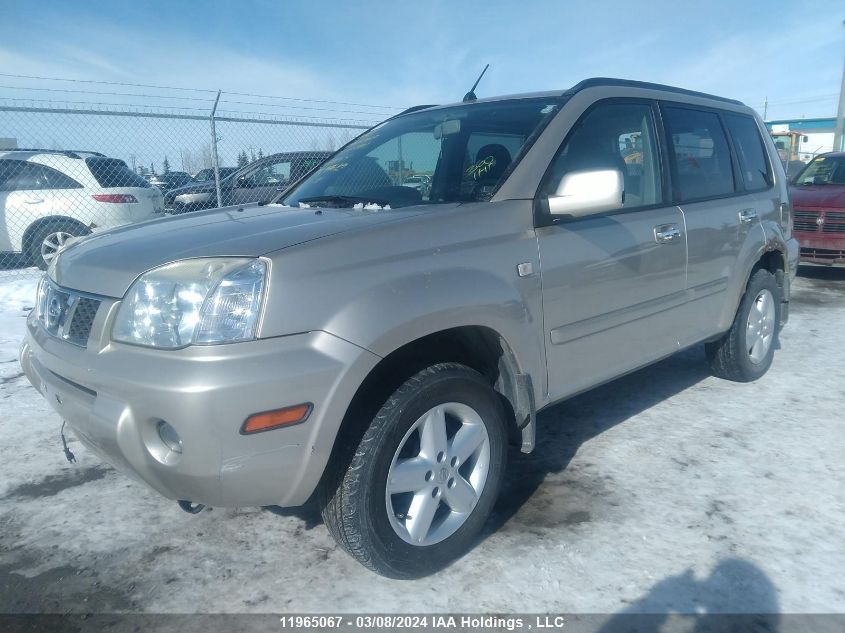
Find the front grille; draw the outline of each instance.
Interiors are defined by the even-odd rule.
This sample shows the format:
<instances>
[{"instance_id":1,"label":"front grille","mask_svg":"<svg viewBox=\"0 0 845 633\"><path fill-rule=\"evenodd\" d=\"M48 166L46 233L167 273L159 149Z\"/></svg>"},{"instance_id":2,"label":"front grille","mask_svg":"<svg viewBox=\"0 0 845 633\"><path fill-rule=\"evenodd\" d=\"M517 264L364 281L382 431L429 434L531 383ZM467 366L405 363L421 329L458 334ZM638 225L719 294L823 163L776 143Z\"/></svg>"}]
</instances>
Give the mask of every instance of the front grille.
<instances>
[{"instance_id":1,"label":"front grille","mask_svg":"<svg viewBox=\"0 0 845 633\"><path fill-rule=\"evenodd\" d=\"M829 212L825 212L824 223L821 230L825 233L845 233L845 213L839 212Z\"/></svg>"},{"instance_id":2,"label":"front grille","mask_svg":"<svg viewBox=\"0 0 845 633\"><path fill-rule=\"evenodd\" d=\"M42 327L51 335L78 346L86 347L89 339L94 320L101 303L100 300L58 287L46 278L39 285L36 316Z\"/></svg>"},{"instance_id":3,"label":"front grille","mask_svg":"<svg viewBox=\"0 0 845 633\"><path fill-rule=\"evenodd\" d=\"M822 262L830 263L845 262L845 250L824 249L812 248L806 248L802 247L800 250L800 255L802 259L807 259Z\"/></svg>"},{"instance_id":4,"label":"front grille","mask_svg":"<svg viewBox=\"0 0 845 633\"><path fill-rule=\"evenodd\" d=\"M817 232L819 226L817 221L820 217L820 212L814 211L801 211L797 210L793 212L793 229L797 231L810 232Z\"/></svg>"}]
</instances>

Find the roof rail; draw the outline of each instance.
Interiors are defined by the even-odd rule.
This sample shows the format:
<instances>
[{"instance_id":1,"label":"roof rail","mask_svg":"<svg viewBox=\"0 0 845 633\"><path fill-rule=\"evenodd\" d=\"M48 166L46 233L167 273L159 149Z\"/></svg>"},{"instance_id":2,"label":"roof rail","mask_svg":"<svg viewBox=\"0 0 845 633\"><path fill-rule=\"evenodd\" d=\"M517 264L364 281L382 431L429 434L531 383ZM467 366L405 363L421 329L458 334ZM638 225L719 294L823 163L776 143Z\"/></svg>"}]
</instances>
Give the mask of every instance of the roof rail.
<instances>
[{"instance_id":1,"label":"roof rail","mask_svg":"<svg viewBox=\"0 0 845 633\"><path fill-rule=\"evenodd\" d=\"M410 107L406 109L394 116L399 116L410 113L429 108L436 106L438 104L428 104L424 105L418 105Z\"/></svg>"},{"instance_id":2,"label":"roof rail","mask_svg":"<svg viewBox=\"0 0 845 633\"><path fill-rule=\"evenodd\" d=\"M0 152L22 152L39 153L58 154L67 156L71 158L81 158L80 154L88 154L92 156L102 157L106 157L106 155L99 152L88 150L66 150L37 148L12 148L5 150L0 150Z\"/></svg>"},{"instance_id":3,"label":"roof rail","mask_svg":"<svg viewBox=\"0 0 845 633\"><path fill-rule=\"evenodd\" d=\"M738 100L721 97L715 95L666 85L641 81L612 78L597 77L583 80L564 92L563 95L573 95L582 90L593 87L612 86L639 88L657 90L692 96L705 98L738 105L746 105Z\"/></svg>"}]
</instances>

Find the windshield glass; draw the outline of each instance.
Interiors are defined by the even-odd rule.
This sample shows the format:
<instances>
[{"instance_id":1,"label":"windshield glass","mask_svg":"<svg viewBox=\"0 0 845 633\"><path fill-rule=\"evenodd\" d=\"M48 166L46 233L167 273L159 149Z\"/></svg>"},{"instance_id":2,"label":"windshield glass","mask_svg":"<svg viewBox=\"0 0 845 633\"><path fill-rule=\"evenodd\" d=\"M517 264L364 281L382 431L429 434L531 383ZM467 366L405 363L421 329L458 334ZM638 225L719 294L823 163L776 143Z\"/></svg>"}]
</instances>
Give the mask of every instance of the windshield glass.
<instances>
[{"instance_id":1,"label":"windshield glass","mask_svg":"<svg viewBox=\"0 0 845 633\"><path fill-rule=\"evenodd\" d=\"M841 185L845 184L845 156L819 156L809 163L805 169L798 176L794 182L799 185Z\"/></svg>"},{"instance_id":2,"label":"windshield glass","mask_svg":"<svg viewBox=\"0 0 845 633\"><path fill-rule=\"evenodd\" d=\"M469 104L415 112L392 119L367 132L341 150L285 196L282 201L286 205L332 206L379 205L394 208L418 204L488 200L510 166L565 101L563 97L544 97Z\"/></svg>"}]
</instances>

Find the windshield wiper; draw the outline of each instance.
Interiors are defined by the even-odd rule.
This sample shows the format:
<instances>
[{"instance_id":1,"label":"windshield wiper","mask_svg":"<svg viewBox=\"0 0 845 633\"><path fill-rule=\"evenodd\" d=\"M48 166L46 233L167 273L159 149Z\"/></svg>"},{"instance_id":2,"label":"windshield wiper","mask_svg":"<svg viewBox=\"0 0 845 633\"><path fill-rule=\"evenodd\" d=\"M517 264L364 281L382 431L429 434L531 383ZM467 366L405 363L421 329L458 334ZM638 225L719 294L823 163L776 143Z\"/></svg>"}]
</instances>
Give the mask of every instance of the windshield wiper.
<instances>
[{"instance_id":1,"label":"windshield wiper","mask_svg":"<svg viewBox=\"0 0 845 633\"><path fill-rule=\"evenodd\" d=\"M327 195L323 196L317 196L302 198L298 202L307 204L314 203L329 203L329 205L340 208L347 207L351 207L357 204L375 204L384 207L389 205L389 201L377 198L342 195Z\"/></svg>"}]
</instances>

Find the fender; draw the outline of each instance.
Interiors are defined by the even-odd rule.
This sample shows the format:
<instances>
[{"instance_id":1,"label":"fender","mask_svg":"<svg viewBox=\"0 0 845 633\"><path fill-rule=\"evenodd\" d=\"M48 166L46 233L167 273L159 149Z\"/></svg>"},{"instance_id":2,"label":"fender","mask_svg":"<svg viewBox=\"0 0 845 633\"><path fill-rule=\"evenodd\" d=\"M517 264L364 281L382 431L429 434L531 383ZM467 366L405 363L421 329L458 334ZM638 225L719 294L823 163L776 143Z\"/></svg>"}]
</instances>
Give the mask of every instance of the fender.
<instances>
[{"instance_id":1,"label":"fender","mask_svg":"<svg viewBox=\"0 0 845 633\"><path fill-rule=\"evenodd\" d=\"M754 227L753 231L749 233L749 237L753 234L762 235L762 241L747 239L744 245L739 261L743 263L742 274L734 277L735 281L729 289L726 304L719 323L720 331L725 331L730 328L750 278L753 273L768 253L775 253L777 264L775 268L783 272L779 275L775 274L783 292L783 305L788 306L789 296L790 265L787 242L779 225L771 221L764 221ZM788 315L788 308L781 311Z\"/></svg>"}]
</instances>

